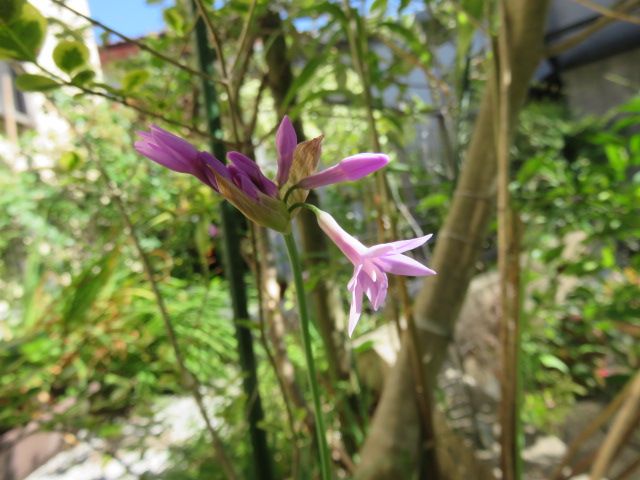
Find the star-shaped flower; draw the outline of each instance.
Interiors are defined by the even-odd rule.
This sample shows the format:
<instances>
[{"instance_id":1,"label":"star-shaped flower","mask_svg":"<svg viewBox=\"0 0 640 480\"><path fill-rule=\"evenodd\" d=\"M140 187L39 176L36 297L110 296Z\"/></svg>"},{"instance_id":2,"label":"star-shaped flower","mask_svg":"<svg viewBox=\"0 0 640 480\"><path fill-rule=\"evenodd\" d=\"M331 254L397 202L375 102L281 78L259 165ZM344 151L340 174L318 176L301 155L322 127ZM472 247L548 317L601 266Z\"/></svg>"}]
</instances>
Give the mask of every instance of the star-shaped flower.
<instances>
[{"instance_id":1,"label":"star-shaped flower","mask_svg":"<svg viewBox=\"0 0 640 480\"><path fill-rule=\"evenodd\" d=\"M435 271L423 265L417 261L403 254L424 244L431 238L431 234L413 239L399 241L367 247L354 237L347 233L335 220L330 214L313 207L320 227L354 265L354 273L348 284L348 289L351 293L352 299L349 318L348 333L351 336L362 313L362 300L365 293L375 312L382 306L386 298L388 286L387 273L409 276L421 276L436 275Z\"/></svg>"}]
</instances>

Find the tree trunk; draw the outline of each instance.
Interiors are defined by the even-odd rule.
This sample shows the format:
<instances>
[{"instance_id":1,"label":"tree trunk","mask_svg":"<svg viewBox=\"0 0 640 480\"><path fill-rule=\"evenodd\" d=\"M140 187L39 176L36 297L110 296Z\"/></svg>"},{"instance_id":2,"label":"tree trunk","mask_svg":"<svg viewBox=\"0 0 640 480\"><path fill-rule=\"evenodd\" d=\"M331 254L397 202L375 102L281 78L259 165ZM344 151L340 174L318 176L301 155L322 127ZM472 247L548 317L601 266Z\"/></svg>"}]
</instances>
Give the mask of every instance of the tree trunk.
<instances>
[{"instance_id":1,"label":"tree trunk","mask_svg":"<svg viewBox=\"0 0 640 480\"><path fill-rule=\"evenodd\" d=\"M453 328L471 278L484 235L493 213L496 175L495 134L495 83L491 78L487 83L471 141L449 213L439 233L432 264L439 275L426 279L415 304L415 317L423 349L426 353L425 368L429 377L426 384L435 386L435 378L446 354L447 347L452 338ZM404 341L402 349L384 390L361 455L361 462L356 473L358 479L406 478L414 472L419 444L419 418L415 400L408 341ZM512 20L510 52L512 59L512 82L510 94L510 118L515 119L525 99L531 78L541 57L548 0L513 0L508 4L509 16Z\"/></svg>"}]
</instances>

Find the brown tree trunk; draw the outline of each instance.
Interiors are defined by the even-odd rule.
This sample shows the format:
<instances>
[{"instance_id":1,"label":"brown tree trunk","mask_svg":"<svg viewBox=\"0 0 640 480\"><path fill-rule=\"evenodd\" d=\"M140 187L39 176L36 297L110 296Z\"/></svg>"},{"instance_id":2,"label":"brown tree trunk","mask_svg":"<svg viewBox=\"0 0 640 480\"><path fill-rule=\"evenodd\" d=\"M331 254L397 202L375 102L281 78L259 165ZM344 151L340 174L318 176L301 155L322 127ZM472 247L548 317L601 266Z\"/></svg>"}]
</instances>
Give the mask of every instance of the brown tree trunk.
<instances>
[{"instance_id":1,"label":"brown tree trunk","mask_svg":"<svg viewBox=\"0 0 640 480\"><path fill-rule=\"evenodd\" d=\"M415 317L423 349L426 353L425 368L429 376L427 385L435 385L435 378L445 356L447 347L452 337L453 327L475 268L476 259L481 249L482 240L493 213L496 175L495 126L495 83L491 78L487 83L471 141L449 213L440 231L432 263L439 275L426 279L415 304ZM360 479L385 479L408 478L415 470L419 433L419 418L415 400L408 344L406 340L385 387L366 442L361 453L361 462L355 476ZM510 98L510 118L515 119L524 101L532 75L541 57L548 0L511 0L508 6L511 29L511 57L518 61L513 62Z\"/></svg>"}]
</instances>

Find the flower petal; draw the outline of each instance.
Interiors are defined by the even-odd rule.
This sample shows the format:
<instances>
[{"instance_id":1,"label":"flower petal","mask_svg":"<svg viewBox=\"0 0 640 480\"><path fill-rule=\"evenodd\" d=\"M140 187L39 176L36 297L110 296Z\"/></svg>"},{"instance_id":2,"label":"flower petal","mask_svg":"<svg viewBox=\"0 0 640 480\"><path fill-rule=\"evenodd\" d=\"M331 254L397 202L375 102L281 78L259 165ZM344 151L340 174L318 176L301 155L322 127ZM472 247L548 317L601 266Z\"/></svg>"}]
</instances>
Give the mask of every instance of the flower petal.
<instances>
[{"instance_id":1,"label":"flower petal","mask_svg":"<svg viewBox=\"0 0 640 480\"><path fill-rule=\"evenodd\" d=\"M351 290L352 294L352 301L350 309L348 327L348 333L349 337L351 337L361 315L362 309L362 302L363 290L362 286L358 280L359 275L354 275L355 281Z\"/></svg>"},{"instance_id":2,"label":"flower petal","mask_svg":"<svg viewBox=\"0 0 640 480\"><path fill-rule=\"evenodd\" d=\"M152 124L149 132L137 132L141 140L135 142L134 147L138 152L152 160L174 171L191 174L196 177L202 182L217 191L217 186L215 178L207 165L211 166L215 162L219 162L219 168L214 164L214 169L218 168L221 175L228 175L225 167L210 154L199 151L185 140Z\"/></svg>"},{"instance_id":3,"label":"flower petal","mask_svg":"<svg viewBox=\"0 0 640 480\"><path fill-rule=\"evenodd\" d=\"M184 158L194 158L198 153L197 149L185 140L155 125L151 125L150 129L150 133L152 137L158 145L162 145L172 149L179 155Z\"/></svg>"},{"instance_id":4,"label":"flower petal","mask_svg":"<svg viewBox=\"0 0 640 480\"><path fill-rule=\"evenodd\" d=\"M425 243L434 235L429 234L424 236L413 239L397 241L375 246L369 250L372 250L378 247L390 247L392 252L397 254L414 249L421 246Z\"/></svg>"},{"instance_id":5,"label":"flower petal","mask_svg":"<svg viewBox=\"0 0 640 480\"><path fill-rule=\"evenodd\" d=\"M285 184L289 178L289 174L293 160L293 156L297 145L297 136L294 128L288 116L285 115L276 133L276 146L278 154L278 162L277 183L280 187Z\"/></svg>"},{"instance_id":6,"label":"flower petal","mask_svg":"<svg viewBox=\"0 0 640 480\"><path fill-rule=\"evenodd\" d=\"M141 140L134 143L134 148L142 155L167 168L180 173L191 173L192 169L190 165L183 159L172 154L171 150L166 150L153 143L149 142L146 140Z\"/></svg>"},{"instance_id":7,"label":"flower petal","mask_svg":"<svg viewBox=\"0 0 640 480\"><path fill-rule=\"evenodd\" d=\"M417 261L407 256L399 254L393 254L376 258L374 261L380 268L386 272L398 275L416 276L436 275L435 271L423 265Z\"/></svg>"},{"instance_id":8,"label":"flower petal","mask_svg":"<svg viewBox=\"0 0 640 480\"><path fill-rule=\"evenodd\" d=\"M232 151L227 154L229 161L239 169L248 175L259 190L266 194L274 197L278 197L278 188L274 183L263 174L256 162L239 152Z\"/></svg>"},{"instance_id":9,"label":"flower petal","mask_svg":"<svg viewBox=\"0 0 640 480\"><path fill-rule=\"evenodd\" d=\"M389 162L389 156L379 153L362 153L342 159L339 163L324 170L304 178L298 182L297 187L307 190L341 182L358 180L386 166Z\"/></svg>"},{"instance_id":10,"label":"flower petal","mask_svg":"<svg viewBox=\"0 0 640 480\"><path fill-rule=\"evenodd\" d=\"M385 273L381 273L378 282L378 288L376 294L372 300L370 299L374 311L378 311L378 310L385 302L388 289L388 279Z\"/></svg>"},{"instance_id":11,"label":"flower petal","mask_svg":"<svg viewBox=\"0 0 640 480\"><path fill-rule=\"evenodd\" d=\"M366 247L354 237L350 235L343 229L339 225L332 216L325 212L318 209L314 209L318 223L321 228L327 235L354 265L362 264L362 256L366 251Z\"/></svg>"}]
</instances>

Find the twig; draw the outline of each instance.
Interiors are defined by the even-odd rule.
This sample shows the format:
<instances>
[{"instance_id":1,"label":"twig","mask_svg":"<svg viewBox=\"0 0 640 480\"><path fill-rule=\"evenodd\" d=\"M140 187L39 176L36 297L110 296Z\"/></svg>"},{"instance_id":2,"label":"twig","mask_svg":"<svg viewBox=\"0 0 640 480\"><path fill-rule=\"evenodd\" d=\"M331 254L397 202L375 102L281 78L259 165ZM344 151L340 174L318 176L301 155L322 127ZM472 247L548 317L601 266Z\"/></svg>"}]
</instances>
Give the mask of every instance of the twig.
<instances>
[{"instance_id":1,"label":"twig","mask_svg":"<svg viewBox=\"0 0 640 480\"><path fill-rule=\"evenodd\" d=\"M291 442L292 440L294 470L298 471L299 460L300 456L297 442L298 438L295 420L286 389L284 380L281 375L274 355L268 341L266 330L266 321L264 312L263 281L264 283L262 268L260 262L256 228L260 228L250 221L249 225L252 250L255 256L249 264L253 265L256 282L256 288L258 299L258 321L261 341L269 362L275 374L281 393L291 433Z\"/></svg>"},{"instance_id":2,"label":"twig","mask_svg":"<svg viewBox=\"0 0 640 480\"><path fill-rule=\"evenodd\" d=\"M629 390L628 395L615 418L614 422L602 445L598 451L597 455L591 470L591 480L600 480L606 474L610 464L628 432L635 422L633 421L640 410L640 370L630 382L631 386Z\"/></svg>"},{"instance_id":3,"label":"twig","mask_svg":"<svg viewBox=\"0 0 640 480\"><path fill-rule=\"evenodd\" d=\"M262 96L267 86L268 81L268 77L266 73L262 75L262 76L258 91L255 98L253 111L247 124L245 130L245 135L248 139L253 131L254 133L257 122Z\"/></svg>"},{"instance_id":4,"label":"twig","mask_svg":"<svg viewBox=\"0 0 640 480\"><path fill-rule=\"evenodd\" d=\"M34 61L34 65L38 67L41 71L60 83L61 85L76 88L86 94L100 97L132 109L137 112L157 119L169 124L183 128L204 138L209 139L213 138L210 134L196 127L188 125L179 121L168 118L158 113L130 102L126 97L119 97L109 93L96 90L80 85L74 84L58 75ZM223 141L227 146L230 142Z\"/></svg>"},{"instance_id":5,"label":"twig","mask_svg":"<svg viewBox=\"0 0 640 480\"><path fill-rule=\"evenodd\" d=\"M234 91L229 84L229 77L224 53L218 33L206 11L205 7L201 0L194 0L200 17L201 17L211 38L217 57L218 62L220 66L220 70L224 81L223 84L228 97L228 101L230 105L230 109L231 123L235 141L238 146L241 144L240 140L238 127L239 119L236 114L237 99L234 94Z\"/></svg>"},{"instance_id":6,"label":"twig","mask_svg":"<svg viewBox=\"0 0 640 480\"><path fill-rule=\"evenodd\" d=\"M251 26L252 26L255 15L257 0L252 0L248 14L248 16L244 24L240 37L238 52L230 68L231 72L235 72L239 65L240 59L244 52L246 45L245 45L249 37L249 31ZM250 56L247 53L246 57Z\"/></svg>"},{"instance_id":7,"label":"twig","mask_svg":"<svg viewBox=\"0 0 640 480\"><path fill-rule=\"evenodd\" d=\"M119 32L99 21L78 11L65 3L61 0L50 0L54 3L80 17L103 30L115 35L126 42L132 44L166 62L193 75L206 79L213 82L224 83L224 81L216 79L201 71L192 68L150 47L141 41L134 39Z\"/></svg>"},{"instance_id":8,"label":"twig","mask_svg":"<svg viewBox=\"0 0 640 480\"><path fill-rule=\"evenodd\" d=\"M640 17L632 15L627 14L623 12L617 10L613 10L605 6L596 3L591 0L573 0L574 2L579 4L584 7L597 12L603 15L603 16L611 18L615 20L632 23L640 26Z\"/></svg>"},{"instance_id":9,"label":"twig","mask_svg":"<svg viewBox=\"0 0 640 480\"><path fill-rule=\"evenodd\" d=\"M223 442L213 425L204 405L197 378L189 371L170 316L167 309L150 261L140 242L135 226L129 215L122 199L113 189L114 184L105 168L100 161L94 160L93 162L99 170L107 188L109 196L118 209L127 228L128 233L141 260L145 274L150 284L170 343L179 368L182 382L192 395L208 430L212 438L214 452L226 475L231 480L237 479L233 465L225 451ZM92 146L87 141L83 141L84 145L92 158Z\"/></svg>"},{"instance_id":10,"label":"twig","mask_svg":"<svg viewBox=\"0 0 640 480\"><path fill-rule=\"evenodd\" d=\"M551 476L551 480L560 480L564 478L563 470L569 465L584 443L599 430L602 425L617 411L628 393L629 385L628 383L623 390L619 392L616 396L579 434L571 443L562 461L555 469Z\"/></svg>"},{"instance_id":11,"label":"twig","mask_svg":"<svg viewBox=\"0 0 640 480\"><path fill-rule=\"evenodd\" d=\"M552 57L557 56L581 43L595 33L616 20L610 16L602 16L593 22L590 26L586 27L577 33L563 41L548 47L545 53L545 57ZM623 13L640 6L640 1L636 0L624 0L617 5L616 12Z\"/></svg>"}]
</instances>

